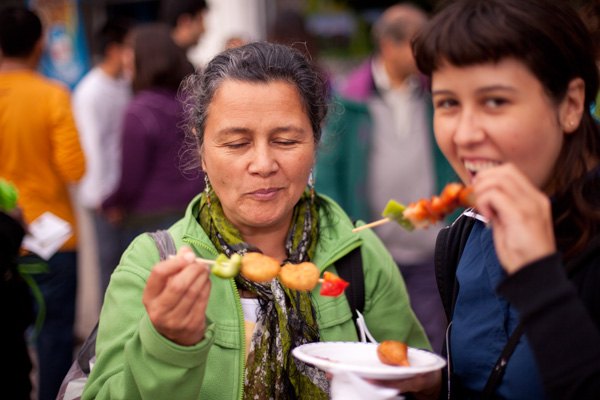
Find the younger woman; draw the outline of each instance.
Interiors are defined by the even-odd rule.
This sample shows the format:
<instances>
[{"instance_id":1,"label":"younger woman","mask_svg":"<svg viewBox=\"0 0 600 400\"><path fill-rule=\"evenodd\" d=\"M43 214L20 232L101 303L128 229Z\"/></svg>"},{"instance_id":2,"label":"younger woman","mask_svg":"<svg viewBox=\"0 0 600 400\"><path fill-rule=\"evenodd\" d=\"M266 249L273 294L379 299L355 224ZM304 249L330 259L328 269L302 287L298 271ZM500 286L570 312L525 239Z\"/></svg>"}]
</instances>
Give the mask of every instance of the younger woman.
<instances>
[{"instance_id":1,"label":"younger woman","mask_svg":"<svg viewBox=\"0 0 600 400\"><path fill-rule=\"evenodd\" d=\"M564 399L600 399L600 132L589 111L598 90L598 77L592 43L583 23L568 5L542 0L458 0L438 13L414 41L413 48L419 69L431 79L436 140L458 175L475 190L475 207L438 236L437 282L450 320L448 347L451 398ZM434 375L396 383L404 391L426 386L435 387ZM502 353L504 359L495 373L491 374Z\"/></svg>"}]
</instances>

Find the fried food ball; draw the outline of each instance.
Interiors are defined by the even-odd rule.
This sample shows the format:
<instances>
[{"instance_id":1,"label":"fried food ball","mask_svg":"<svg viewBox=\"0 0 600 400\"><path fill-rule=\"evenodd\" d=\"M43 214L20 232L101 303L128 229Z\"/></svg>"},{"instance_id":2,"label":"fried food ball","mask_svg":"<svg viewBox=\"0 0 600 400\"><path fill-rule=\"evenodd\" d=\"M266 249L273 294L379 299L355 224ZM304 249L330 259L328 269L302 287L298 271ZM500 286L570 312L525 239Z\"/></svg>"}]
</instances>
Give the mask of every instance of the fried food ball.
<instances>
[{"instance_id":1,"label":"fried food ball","mask_svg":"<svg viewBox=\"0 0 600 400\"><path fill-rule=\"evenodd\" d=\"M409 366L409 363L407 355L407 351L408 349L406 344L402 342L393 340L387 340L380 343L377 347L377 353L379 360L383 363L388 365L399 366Z\"/></svg>"},{"instance_id":2,"label":"fried food ball","mask_svg":"<svg viewBox=\"0 0 600 400\"><path fill-rule=\"evenodd\" d=\"M320 273L316 265L310 262L304 262L299 264L287 264L282 267L279 274L279 278L282 284L287 287L294 290L311 290L318 284Z\"/></svg>"},{"instance_id":3,"label":"fried food ball","mask_svg":"<svg viewBox=\"0 0 600 400\"><path fill-rule=\"evenodd\" d=\"M244 255L242 259L241 270L241 274L247 279L254 282L262 283L270 281L278 275L281 268L278 262L273 258L257 252L249 252Z\"/></svg>"}]
</instances>

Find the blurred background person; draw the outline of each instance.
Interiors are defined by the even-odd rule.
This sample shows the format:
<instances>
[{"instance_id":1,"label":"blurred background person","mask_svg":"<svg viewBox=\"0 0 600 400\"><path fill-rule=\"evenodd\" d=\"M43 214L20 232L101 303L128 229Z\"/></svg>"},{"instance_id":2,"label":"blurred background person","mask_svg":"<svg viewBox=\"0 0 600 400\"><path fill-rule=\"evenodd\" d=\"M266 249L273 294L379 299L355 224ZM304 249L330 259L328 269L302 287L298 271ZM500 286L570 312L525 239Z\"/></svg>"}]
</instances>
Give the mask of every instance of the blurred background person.
<instances>
[{"instance_id":1,"label":"blurred background person","mask_svg":"<svg viewBox=\"0 0 600 400\"><path fill-rule=\"evenodd\" d=\"M316 59L318 56L318 49L315 37L308 31L304 15L300 12L294 9L281 9L275 16L272 23L267 30L267 40L271 42L294 47L300 50L311 59Z\"/></svg>"},{"instance_id":2,"label":"blurred background person","mask_svg":"<svg viewBox=\"0 0 600 400\"><path fill-rule=\"evenodd\" d=\"M175 43L181 48L186 51L197 44L205 30L204 17L208 7L205 0L161 0L161 8L160 15L163 22L169 25L172 38Z\"/></svg>"},{"instance_id":3,"label":"blurred background person","mask_svg":"<svg viewBox=\"0 0 600 400\"><path fill-rule=\"evenodd\" d=\"M42 51L42 25L38 16L23 6L4 8L0 13L0 48L2 52L0 63L0 161L0 176L14 183L19 192L25 222L29 224L45 212L50 212L70 224L73 233L57 252L47 260L48 272L34 276L42 292L46 307L45 321L36 341L39 372L39 400L55 399L62 380L72 361L77 277L77 258L76 223L69 192L69 185L76 182L84 175L85 161L71 109L71 102L68 89L39 75L36 71Z\"/></svg>"},{"instance_id":4,"label":"blurred background person","mask_svg":"<svg viewBox=\"0 0 600 400\"><path fill-rule=\"evenodd\" d=\"M308 30L305 16L297 10L289 8L284 8L276 14L271 25L267 28L267 41L293 47L298 49L314 62L315 66L319 68L327 81L327 86L329 93L331 90L331 75L325 66L319 59L319 50L317 44L316 37Z\"/></svg>"},{"instance_id":5,"label":"blurred background person","mask_svg":"<svg viewBox=\"0 0 600 400\"><path fill-rule=\"evenodd\" d=\"M18 260L21 243L25 233L25 229L21 211L16 205L17 195L14 186L0 178L0 320L2 324L0 331L0 381L3 397L16 400L29 400L32 388L30 377L32 365L28 350L26 338L26 329L33 321L34 313L32 300L27 283L20 275L18 269Z\"/></svg>"},{"instance_id":6,"label":"blurred background person","mask_svg":"<svg viewBox=\"0 0 600 400\"><path fill-rule=\"evenodd\" d=\"M180 127L183 116L182 106L177 97L177 91L183 78L194 71L184 55L171 38L168 28L162 24L149 24L135 28L131 33L133 54L125 57L133 63L133 83L134 97L126 110L123 124L122 141L122 152L119 182L115 190L103 203L102 207L112 221L121 223L126 245L136 236L143 232L166 228L182 216L188 202L204 188L203 175L199 172L184 175L182 169L185 163L182 148L184 141L184 133Z\"/></svg>"},{"instance_id":7,"label":"blurred background person","mask_svg":"<svg viewBox=\"0 0 600 400\"><path fill-rule=\"evenodd\" d=\"M419 78L410 46L410 39L427 20L425 12L410 4L397 4L384 11L374 24L372 33L376 51L374 55L349 75L337 98L338 109L333 112L326 128L326 143L322 146L317 165L316 188L337 200L353 219L371 220L378 219L387 202L393 198L405 203L431 197L455 176L436 145L432 135L430 98L426 93L424 82ZM441 224L425 230L406 232L396 224L387 224L375 230L391 253L399 267L406 282L415 312L424 326L435 351L440 353L445 331L445 318L434 277L433 259L436 236Z\"/></svg>"},{"instance_id":8,"label":"blurred background person","mask_svg":"<svg viewBox=\"0 0 600 400\"><path fill-rule=\"evenodd\" d=\"M116 187L119 181L121 157L121 140L122 124L125 110L131 98L130 80L124 77L124 62L125 40L130 28L129 22L119 18L110 18L97 33L95 40L95 51L99 58L98 63L77 85L73 95L73 109L86 159L86 173L78 188L78 201L91 216L95 232L99 271L100 292L102 297L113 269L118 263L123 246L119 226L108 221L101 209L102 202Z\"/></svg>"}]
</instances>

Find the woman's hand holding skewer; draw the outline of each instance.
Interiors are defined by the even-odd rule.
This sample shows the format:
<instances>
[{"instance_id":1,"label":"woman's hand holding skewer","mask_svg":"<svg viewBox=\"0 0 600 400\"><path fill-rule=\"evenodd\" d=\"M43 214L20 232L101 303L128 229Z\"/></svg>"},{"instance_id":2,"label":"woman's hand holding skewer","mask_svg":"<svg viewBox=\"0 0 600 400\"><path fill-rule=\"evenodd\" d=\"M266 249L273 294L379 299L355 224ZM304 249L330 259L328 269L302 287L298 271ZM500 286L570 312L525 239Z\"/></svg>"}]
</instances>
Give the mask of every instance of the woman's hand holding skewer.
<instances>
[{"instance_id":1,"label":"woman's hand holding skewer","mask_svg":"<svg viewBox=\"0 0 600 400\"><path fill-rule=\"evenodd\" d=\"M143 294L143 303L151 321L158 332L175 343L185 346L195 345L203 339L206 322L206 309L210 292L210 282L209 278L210 270L205 263L197 261L194 252L188 247L184 246L178 252L176 256L160 262L152 269Z\"/></svg>"}]
</instances>

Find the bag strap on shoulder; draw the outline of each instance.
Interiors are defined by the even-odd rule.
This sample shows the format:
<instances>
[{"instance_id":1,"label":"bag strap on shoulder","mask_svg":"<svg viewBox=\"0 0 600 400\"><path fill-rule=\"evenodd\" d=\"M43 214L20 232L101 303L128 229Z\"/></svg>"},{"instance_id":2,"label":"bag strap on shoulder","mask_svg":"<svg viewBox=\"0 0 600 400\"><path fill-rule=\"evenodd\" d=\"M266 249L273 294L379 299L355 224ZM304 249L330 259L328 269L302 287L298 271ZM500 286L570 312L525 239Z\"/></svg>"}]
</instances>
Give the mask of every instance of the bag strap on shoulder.
<instances>
[{"instance_id":1,"label":"bag strap on shoulder","mask_svg":"<svg viewBox=\"0 0 600 400\"><path fill-rule=\"evenodd\" d=\"M165 260L169 255L173 255L177 253L177 251L172 235L166 230L158 230L154 232L149 232L148 235L152 237L155 242L157 248L159 252L160 260Z\"/></svg>"},{"instance_id":2,"label":"bag strap on shoulder","mask_svg":"<svg viewBox=\"0 0 600 400\"><path fill-rule=\"evenodd\" d=\"M345 289L345 294L350 306L354 321L358 316L357 311L362 312L364 309L365 299L364 274L362 261L361 248L357 247L340 259L335 263L336 269L340 277L351 284Z\"/></svg>"}]
</instances>

